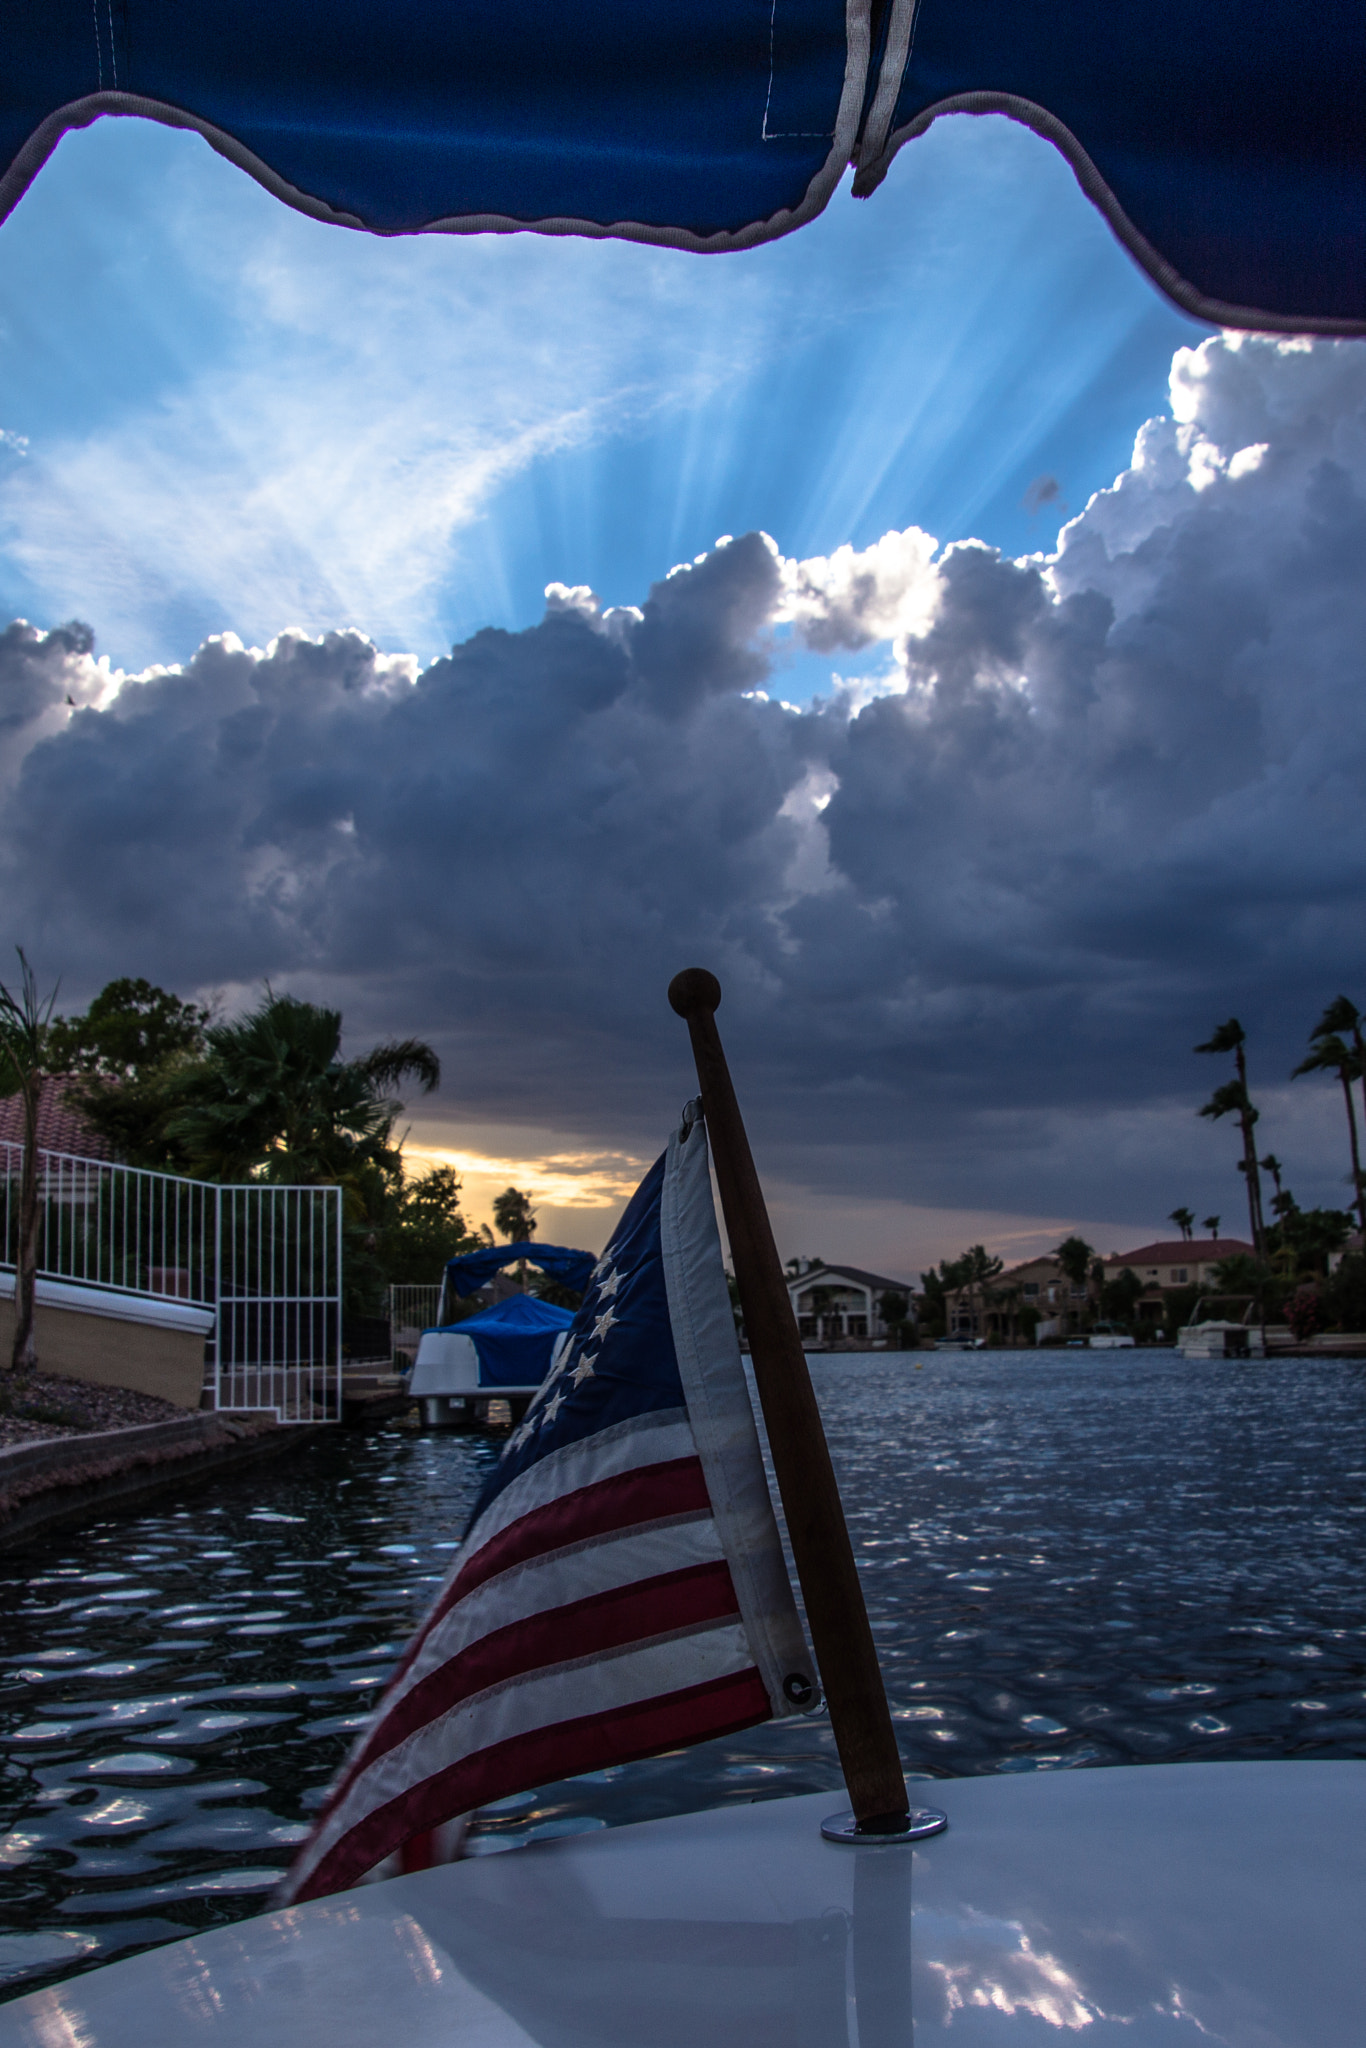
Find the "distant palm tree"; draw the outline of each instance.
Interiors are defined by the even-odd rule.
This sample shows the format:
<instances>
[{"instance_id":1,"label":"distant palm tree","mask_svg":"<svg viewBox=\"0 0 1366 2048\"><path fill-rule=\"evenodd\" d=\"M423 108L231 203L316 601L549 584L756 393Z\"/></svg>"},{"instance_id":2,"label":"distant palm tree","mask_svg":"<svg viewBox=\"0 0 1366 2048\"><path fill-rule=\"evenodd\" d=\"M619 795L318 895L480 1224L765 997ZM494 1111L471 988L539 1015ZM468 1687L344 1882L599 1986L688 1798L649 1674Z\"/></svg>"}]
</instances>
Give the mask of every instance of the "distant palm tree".
<instances>
[{"instance_id":1,"label":"distant palm tree","mask_svg":"<svg viewBox=\"0 0 1366 2048\"><path fill-rule=\"evenodd\" d=\"M1071 1234L1055 1250L1054 1255L1058 1260L1060 1268L1074 1289L1085 1287L1090 1272L1095 1250L1077 1234Z\"/></svg>"},{"instance_id":2,"label":"distant palm tree","mask_svg":"<svg viewBox=\"0 0 1366 2048\"><path fill-rule=\"evenodd\" d=\"M1189 1241L1192 1237L1194 1222L1194 1213L1188 1207L1182 1206L1171 1211L1167 1220L1174 1222L1180 1230L1183 1241Z\"/></svg>"},{"instance_id":3,"label":"distant palm tree","mask_svg":"<svg viewBox=\"0 0 1366 2048\"><path fill-rule=\"evenodd\" d=\"M49 1073L48 1042L57 989L45 1001L39 997L35 977L22 948L17 948L21 966L21 980L17 995L0 982L0 1094L18 1093L22 1097L24 1138L15 1253L15 1327L10 1366L16 1374L28 1374L36 1368L35 1315L38 1229L39 1223L37 1120L43 1085Z\"/></svg>"},{"instance_id":4,"label":"distant palm tree","mask_svg":"<svg viewBox=\"0 0 1366 2048\"><path fill-rule=\"evenodd\" d=\"M533 1240L538 1220L532 1212L530 1196L510 1186L493 1201L494 1222L499 1233L510 1242Z\"/></svg>"},{"instance_id":5,"label":"distant palm tree","mask_svg":"<svg viewBox=\"0 0 1366 2048\"><path fill-rule=\"evenodd\" d=\"M1292 1078L1311 1072L1330 1072L1336 1074L1342 1088L1348 1123L1355 1205L1362 1230L1366 1234L1366 1185L1363 1181L1356 1110L1351 1082L1362 1072L1362 1062L1354 1046L1350 1045L1336 1032L1324 1028L1327 1019L1337 1013L1340 1005L1348 1002L1341 997L1326 1012L1311 1039L1311 1051L1292 1072Z\"/></svg>"},{"instance_id":6,"label":"distant palm tree","mask_svg":"<svg viewBox=\"0 0 1366 2048\"><path fill-rule=\"evenodd\" d=\"M984 1296L989 1283L997 1278L1003 1270L1003 1260L987 1253L981 1244L971 1247L956 1264L961 1275L959 1284L968 1286L972 1332L976 1335L983 1334Z\"/></svg>"},{"instance_id":7,"label":"distant palm tree","mask_svg":"<svg viewBox=\"0 0 1366 2048\"><path fill-rule=\"evenodd\" d=\"M1366 1016L1344 995L1339 995L1328 1005L1311 1037L1311 1041L1332 1033L1350 1037L1357 1062L1357 1070L1362 1092L1363 1109L1366 1109L1366 1036L1363 1032Z\"/></svg>"},{"instance_id":8,"label":"distant palm tree","mask_svg":"<svg viewBox=\"0 0 1366 2048\"><path fill-rule=\"evenodd\" d=\"M1238 1019L1234 1016L1215 1029L1209 1040L1193 1048L1198 1053L1233 1053L1237 1078L1218 1087L1197 1114L1216 1120L1228 1114L1236 1115L1242 1132L1244 1152L1243 1169L1246 1179L1251 1229L1255 1254L1260 1261L1265 1257L1265 1234L1262 1210L1261 1187L1253 1133L1259 1114L1251 1100L1247 1087L1246 1034Z\"/></svg>"},{"instance_id":9,"label":"distant palm tree","mask_svg":"<svg viewBox=\"0 0 1366 2048\"><path fill-rule=\"evenodd\" d=\"M1201 1227L1207 1229L1212 1239L1217 1239L1221 1221L1221 1217L1217 1215L1211 1215L1202 1220Z\"/></svg>"}]
</instances>

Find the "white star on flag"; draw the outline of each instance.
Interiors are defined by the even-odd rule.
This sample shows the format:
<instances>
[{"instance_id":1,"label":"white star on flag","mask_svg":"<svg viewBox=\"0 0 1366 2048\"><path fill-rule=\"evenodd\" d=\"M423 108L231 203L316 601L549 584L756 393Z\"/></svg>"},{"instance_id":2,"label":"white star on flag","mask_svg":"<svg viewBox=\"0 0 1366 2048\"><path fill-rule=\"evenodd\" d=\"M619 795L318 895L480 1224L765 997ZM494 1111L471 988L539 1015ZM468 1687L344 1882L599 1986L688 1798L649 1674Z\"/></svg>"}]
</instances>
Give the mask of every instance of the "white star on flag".
<instances>
[{"instance_id":1,"label":"white star on flag","mask_svg":"<svg viewBox=\"0 0 1366 2048\"><path fill-rule=\"evenodd\" d=\"M590 1341L601 1341L607 1333L619 1319L610 1307L604 1314L596 1319L593 1328Z\"/></svg>"},{"instance_id":2,"label":"white star on flag","mask_svg":"<svg viewBox=\"0 0 1366 2048\"><path fill-rule=\"evenodd\" d=\"M600 1299L605 1301L611 1299L616 1293L621 1281L620 1272L612 1269L601 1282L598 1290Z\"/></svg>"},{"instance_id":3,"label":"white star on flag","mask_svg":"<svg viewBox=\"0 0 1366 2048\"><path fill-rule=\"evenodd\" d=\"M597 1354L593 1354L592 1359L585 1353L575 1367L572 1374L572 1378L576 1387L586 1380L595 1376L594 1365Z\"/></svg>"}]
</instances>

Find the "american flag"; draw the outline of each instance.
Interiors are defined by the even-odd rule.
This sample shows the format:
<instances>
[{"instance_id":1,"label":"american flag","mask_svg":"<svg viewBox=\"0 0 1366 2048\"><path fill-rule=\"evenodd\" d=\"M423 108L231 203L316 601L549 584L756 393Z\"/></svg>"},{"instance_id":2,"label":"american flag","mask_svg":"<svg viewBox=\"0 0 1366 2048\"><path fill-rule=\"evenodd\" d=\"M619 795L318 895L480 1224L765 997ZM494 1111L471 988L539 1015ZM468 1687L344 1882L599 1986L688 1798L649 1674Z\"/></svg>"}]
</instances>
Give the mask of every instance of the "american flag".
<instances>
[{"instance_id":1,"label":"american flag","mask_svg":"<svg viewBox=\"0 0 1366 2048\"><path fill-rule=\"evenodd\" d=\"M411 1641L283 1887L283 1900L296 1902L344 1889L387 1863L410 1870L439 1859L441 1839L457 1816L545 1781L625 1762L810 1707L817 1695L813 1664L801 1632L768 1492L723 1269L700 1105L690 1104L666 1151L642 1181L596 1268L568 1341L482 1492L451 1574Z\"/></svg>"}]
</instances>

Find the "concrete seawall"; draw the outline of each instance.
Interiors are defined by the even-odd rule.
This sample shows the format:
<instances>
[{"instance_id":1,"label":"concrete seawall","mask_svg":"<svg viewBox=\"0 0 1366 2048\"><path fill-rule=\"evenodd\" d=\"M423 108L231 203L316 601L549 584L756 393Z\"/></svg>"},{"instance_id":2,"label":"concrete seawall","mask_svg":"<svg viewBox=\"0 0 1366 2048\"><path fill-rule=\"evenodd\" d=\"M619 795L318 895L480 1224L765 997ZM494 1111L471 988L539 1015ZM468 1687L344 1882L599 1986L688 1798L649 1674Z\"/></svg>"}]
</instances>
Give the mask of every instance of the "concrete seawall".
<instances>
[{"instance_id":1,"label":"concrete seawall","mask_svg":"<svg viewBox=\"0 0 1366 2048\"><path fill-rule=\"evenodd\" d=\"M179 1420L41 1441L0 1450L0 1549L18 1548L56 1526L82 1521L173 1489L198 1484L243 1465L298 1450L322 1434L318 1426L280 1426L271 1416L198 1413Z\"/></svg>"}]
</instances>

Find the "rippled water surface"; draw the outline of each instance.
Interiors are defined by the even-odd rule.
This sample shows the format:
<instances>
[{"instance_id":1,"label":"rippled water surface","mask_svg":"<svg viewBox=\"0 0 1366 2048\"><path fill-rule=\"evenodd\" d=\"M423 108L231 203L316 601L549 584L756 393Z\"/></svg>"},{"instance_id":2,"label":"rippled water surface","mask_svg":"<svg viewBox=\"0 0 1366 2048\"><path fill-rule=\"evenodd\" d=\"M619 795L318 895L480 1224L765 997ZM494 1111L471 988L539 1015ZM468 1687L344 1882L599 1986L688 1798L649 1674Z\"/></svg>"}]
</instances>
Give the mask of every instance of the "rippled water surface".
<instances>
[{"instance_id":1,"label":"rippled water surface","mask_svg":"<svg viewBox=\"0 0 1366 2048\"><path fill-rule=\"evenodd\" d=\"M1366 1367L1328 1360L1233 1365L1185 1362L1165 1353L1071 1353L816 1358L813 1364L908 1770L937 1775L1217 1757L1366 1756ZM338 1433L296 1455L141 1514L126 1514L0 1557L0 1996L260 1908L408 1631L448 1567L473 1495L497 1445L397 1428L371 1437ZM556 1833L840 1784L827 1722L817 1716L538 1790L484 1812L470 1845L483 1854Z\"/></svg>"}]
</instances>

